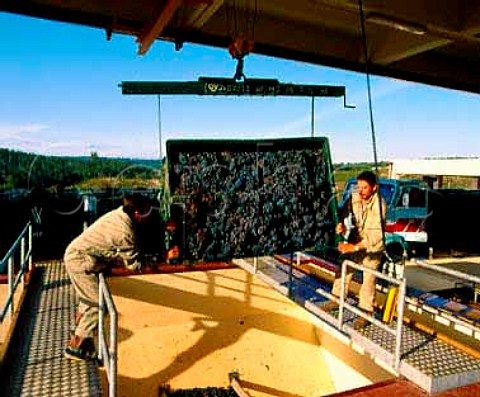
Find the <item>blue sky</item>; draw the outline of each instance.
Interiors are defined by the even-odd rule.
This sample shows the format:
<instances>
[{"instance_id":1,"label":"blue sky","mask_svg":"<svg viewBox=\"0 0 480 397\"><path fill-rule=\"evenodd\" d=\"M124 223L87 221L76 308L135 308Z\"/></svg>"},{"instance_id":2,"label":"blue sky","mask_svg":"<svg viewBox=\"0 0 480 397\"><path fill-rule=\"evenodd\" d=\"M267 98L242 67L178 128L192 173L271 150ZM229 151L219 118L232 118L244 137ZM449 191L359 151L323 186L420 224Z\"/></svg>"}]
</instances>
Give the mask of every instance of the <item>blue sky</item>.
<instances>
[{"instance_id":1,"label":"blue sky","mask_svg":"<svg viewBox=\"0 0 480 397\"><path fill-rule=\"evenodd\" d=\"M67 155L87 155L94 150L101 156L157 158L160 154L158 132L158 104L156 96L122 96L118 83L129 80L190 81L202 76L233 77L235 65L227 50L187 44L177 53L172 43L157 41L145 56L138 56L134 37L114 34L111 41L107 41L102 30L0 13L0 146L42 154ZM480 156L480 99L477 95L391 79L372 77L373 106L379 160L451 156ZM306 98L273 98L162 96L161 103L163 140L185 138L278 138L311 136L311 100ZM315 104L315 135L328 137L334 162L373 161L365 75L308 64L253 55L245 59L245 73L248 78L275 78L284 83L346 85L348 103L356 105L356 109L343 109L343 100L336 98L317 98Z\"/></svg>"}]
</instances>

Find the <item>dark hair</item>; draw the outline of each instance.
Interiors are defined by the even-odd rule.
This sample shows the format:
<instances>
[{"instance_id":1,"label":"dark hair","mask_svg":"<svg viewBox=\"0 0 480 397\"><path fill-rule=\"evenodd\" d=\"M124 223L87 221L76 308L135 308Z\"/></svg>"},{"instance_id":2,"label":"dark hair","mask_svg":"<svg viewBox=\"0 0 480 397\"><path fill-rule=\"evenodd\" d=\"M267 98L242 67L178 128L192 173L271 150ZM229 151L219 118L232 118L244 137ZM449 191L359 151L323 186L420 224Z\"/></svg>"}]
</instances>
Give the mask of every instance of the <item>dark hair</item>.
<instances>
[{"instance_id":1,"label":"dark hair","mask_svg":"<svg viewBox=\"0 0 480 397\"><path fill-rule=\"evenodd\" d=\"M146 197L138 193L134 193L132 194L128 194L123 197L122 202L124 212L132 216L135 211L137 211L141 214L147 214L151 208L151 204L150 200Z\"/></svg>"},{"instance_id":2,"label":"dark hair","mask_svg":"<svg viewBox=\"0 0 480 397\"><path fill-rule=\"evenodd\" d=\"M357 180L361 180L365 181L372 187L376 186L378 184L378 180L376 174L373 172L368 170L362 172L357 176Z\"/></svg>"}]
</instances>

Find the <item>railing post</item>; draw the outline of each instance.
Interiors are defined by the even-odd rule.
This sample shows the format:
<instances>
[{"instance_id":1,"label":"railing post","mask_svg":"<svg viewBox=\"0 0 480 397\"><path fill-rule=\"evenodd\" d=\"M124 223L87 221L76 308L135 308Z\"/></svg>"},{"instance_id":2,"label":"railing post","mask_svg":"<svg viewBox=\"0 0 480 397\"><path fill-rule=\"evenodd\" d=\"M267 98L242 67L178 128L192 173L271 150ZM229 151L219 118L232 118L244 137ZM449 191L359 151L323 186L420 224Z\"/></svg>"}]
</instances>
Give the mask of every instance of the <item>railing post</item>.
<instances>
[{"instance_id":1,"label":"railing post","mask_svg":"<svg viewBox=\"0 0 480 397\"><path fill-rule=\"evenodd\" d=\"M7 315L10 323L12 322L15 311L15 302L14 295L20 283L24 288L25 280L25 276L27 257L31 258L32 237L31 224L29 221L11 247L0 261L3 270L5 264L7 268L8 295L2 307L0 317L0 322L3 322ZM15 277L15 269L16 257L17 255L20 261L18 274ZM27 237L27 231L29 234L29 252L26 251Z\"/></svg>"},{"instance_id":2,"label":"railing post","mask_svg":"<svg viewBox=\"0 0 480 397\"><path fill-rule=\"evenodd\" d=\"M21 240L20 253L20 264L21 280L23 286L25 283L25 278L26 258L26 239L24 235Z\"/></svg>"},{"instance_id":3,"label":"railing post","mask_svg":"<svg viewBox=\"0 0 480 397\"><path fill-rule=\"evenodd\" d=\"M110 316L111 325L110 330L110 361L109 366L110 364L110 369L111 379L109 389L109 397L116 397L117 377L117 353L118 349L117 342L117 336L118 322L116 310L109 314Z\"/></svg>"},{"instance_id":4,"label":"railing post","mask_svg":"<svg viewBox=\"0 0 480 397\"><path fill-rule=\"evenodd\" d=\"M104 316L105 308L104 304L103 287L101 277L100 275L99 280L99 315L99 323L98 328L99 332L104 332ZM99 347L98 351L99 353L99 357L98 357L100 361L104 362L103 351L104 346L103 345L103 338L99 337Z\"/></svg>"},{"instance_id":5,"label":"railing post","mask_svg":"<svg viewBox=\"0 0 480 397\"><path fill-rule=\"evenodd\" d=\"M29 223L28 232L29 237L28 242L28 250L29 254L28 265L28 270L31 271L32 271L33 267L33 227L31 223Z\"/></svg>"},{"instance_id":6,"label":"railing post","mask_svg":"<svg viewBox=\"0 0 480 397\"><path fill-rule=\"evenodd\" d=\"M293 271L293 252L292 250L290 254L289 267L289 271L288 275L289 279L288 286L288 296L290 299L294 299L295 294L294 290Z\"/></svg>"},{"instance_id":7,"label":"railing post","mask_svg":"<svg viewBox=\"0 0 480 397\"><path fill-rule=\"evenodd\" d=\"M406 290L406 280L404 277L399 286L399 295L397 299L397 321L396 334L395 357L395 369L398 373L399 369L401 360L402 338L403 323L404 309Z\"/></svg>"},{"instance_id":8,"label":"railing post","mask_svg":"<svg viewBox=\"0 0 480 397\"><path fill-rule=\"evenodd\" d=\"M339 329L342 329L343 321L344 310L345 294L345 284L347 272L347 267L348 265L346 260L342 260L341 277L341 284L339 302L339 310L338 325Z\"/></svg>"},{"instance_id":9,"label":"railing post","mask_svg":"<svg viewBox=\"0 0 480 397\"><path fill-rule=\"evenodd\" d=\"M14 291L14 262L13 255L8 258L8 286L9 296L11 297L11 301L8 313L9 313L9 322L11 323L13 317L14 309L14 299L13 295Z\"/></svg>"},{"instance_id":10,"label":"railing post","mask_svg":"<svg viewBox=\"0 0 480 397\"><path fill-rule=\"evenodd\" d=\"M110 292L104 277L100 272L99 277L99 350L98 359L104 363L109 385L109 397L116 397L117 378L117 352L118 348L117 343L117 331L118 325L117 312ZM104 328L105 324L105 317L107 310L110 317L110 325L109 340L107 341Z\"/></svg>"}]
</instances>

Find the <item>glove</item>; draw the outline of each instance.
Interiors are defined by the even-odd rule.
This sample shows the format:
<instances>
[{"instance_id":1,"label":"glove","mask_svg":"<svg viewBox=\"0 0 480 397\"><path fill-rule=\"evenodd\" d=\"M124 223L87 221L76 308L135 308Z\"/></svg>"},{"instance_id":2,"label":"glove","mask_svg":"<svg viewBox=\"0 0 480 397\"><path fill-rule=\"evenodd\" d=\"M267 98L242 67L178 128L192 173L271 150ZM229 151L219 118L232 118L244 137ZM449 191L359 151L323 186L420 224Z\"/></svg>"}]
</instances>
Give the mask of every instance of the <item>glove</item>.
<instances>
[{"instance_id":1,"label":"glove","mask_svg":"<svg viewBox=\"0 0 480 397\"><path fill-rule=\"evenodd\" d=\"M136 260L132 262L127 262L129 261L124 260L124 266L129 270L140 273L142 269L142 264L140 261Z\"/></svg>"}]
</instances>

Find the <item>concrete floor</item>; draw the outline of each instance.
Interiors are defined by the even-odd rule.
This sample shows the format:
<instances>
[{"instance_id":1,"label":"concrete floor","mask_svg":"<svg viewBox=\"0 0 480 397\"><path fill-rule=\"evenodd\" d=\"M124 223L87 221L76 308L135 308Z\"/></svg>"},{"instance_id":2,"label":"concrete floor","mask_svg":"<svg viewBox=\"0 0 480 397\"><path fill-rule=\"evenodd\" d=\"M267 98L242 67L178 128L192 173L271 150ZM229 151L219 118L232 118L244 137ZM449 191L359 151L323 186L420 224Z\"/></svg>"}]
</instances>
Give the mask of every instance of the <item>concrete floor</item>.
<instances>
[{"instance_id":1,"label":"concrete floor","mask_svg":"<svg viewBox=\"0 0 480 397\"><path fill-rule=\"evenodd\" d=\"M319 320L244 270L235 269L167 274L155 274L110 278L109 283L119 314L118 396L157 396L159 385L169 384L173 389L214 386L225 387L229 384L228 373L238 370L242 384L251 396L317 397L370 384L393 376L378 367L357 362L357 368L370 367L371 371L368 377L349 366L339 352L353 356L351 349L339 347L339 342L325 333ZM334 339L337 346L328 346Z\"/></svg>"}]
</instances>

